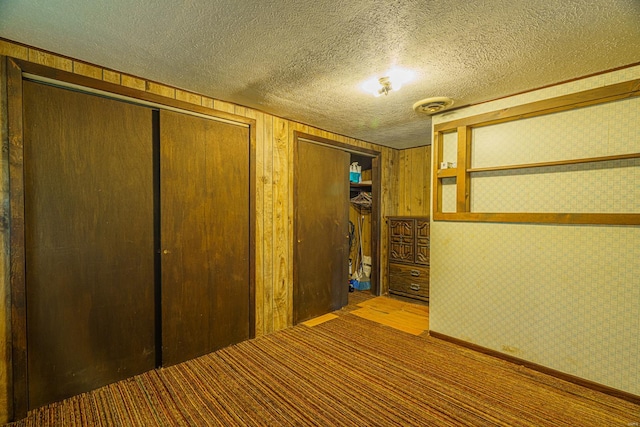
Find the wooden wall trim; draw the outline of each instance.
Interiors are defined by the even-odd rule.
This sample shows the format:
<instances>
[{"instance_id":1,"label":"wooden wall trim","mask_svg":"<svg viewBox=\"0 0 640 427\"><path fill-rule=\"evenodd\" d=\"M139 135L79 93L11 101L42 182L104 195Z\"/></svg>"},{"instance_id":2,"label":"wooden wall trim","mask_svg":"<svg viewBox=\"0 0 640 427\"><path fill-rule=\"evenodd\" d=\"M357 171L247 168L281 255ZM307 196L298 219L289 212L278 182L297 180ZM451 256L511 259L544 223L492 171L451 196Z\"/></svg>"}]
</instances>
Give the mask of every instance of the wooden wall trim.
<instances>
[{"instance_id":1,"label":"wooden wall trim","mask_svg":"<svg viewBox=\"0 0 640 427\"><path fill-rule=\"evenodd\" d=\"M272 178L273 214L273 221L272 226L274 242L273 249L273 287L272 291L273 311L273 326L274 330L284 329L292 325L293 321L292 305L293 295L293 271L292 267L293 251L293 211L292 206L293 190L292 149L289 131L290 123L286 120L274 116L273 123L273 174Z\"/></svg>"},{"instance_id":2,"label":"wooden wall trim","mask_svg":"<svg viewBox=\"0 0 640 427\"><path fill-rule=\"evenodd\" d=\"M431 209L432 216L435 220L437 214L442 212L442 181L439 177L439 166L443 160L444 132L435 132L433 147L432 171L433 181ZM455 172L455 169L451 170Z\"/></svg>"},{"instance_id":3,"label":"wooden wall trim","mask_svg":"<svg viewBox=\"0 0 640 427\"><path fill-rule=\"evenodd\" d=\"M12 350L13 419L26 416L28 408L27 365L26 295L25 276L24 183L23 158L23 147L22 70L15 61L7 59L8 130L9 134L9 161L11 221L10 232L10 265Z\"/></svg>"},{"instance_id":4,"label":"wooden wall trim","mask_svg":"<svg viewBox=\"0 0 640 427\"><path fill-rule=\"evenodd\" d=\"M640 79L624 82L543 100L520 105L438 124L434 126L434 132L443 132L452 131L463 126L471 126L475 127L484 126L543 115L628 98L640 96Z\"/></svg>"},{"instance_id":5,"label":"wooden wall trim","mask_svg":"<svg viewBox=\"0 0 640 427\"><path fill-rule=\"evenodd\" d=\"M572 375L551 368L509 355L453 337L433 331L429 331L429 336L433 338L449 342L475 351L484 354L504 360L565 381L593 390L619 398L636 404L640 404L640 396L636 395L604 385Z\"/></svg>"},{"instance_id":6,"label":"wooden wall trim","mask_svg":"<svg viewBox=\"0 0 640 427\"><path fill-rule=\"evenodd\" d=\"M250 124L249 127L249 225L249 287L249 338L256 338L256 320L257 316L256 311L256 249L257 217L257 197L256 184L257 178L256 174L257 136L257 121L254 119L248 119Z\"/></svg>"},{"instance_id":7,"label":"wooden wall trim","mask_svg":"<svg viewBox=\"0 0 640 427\"><path fill-rule=\"evenodd\" d=\"M326 138L313 135L296 130L294 133L294 137L297 142L297 139L304 139L313 142L331 146L342 149L349 152L354 153L370 155L371 157L375 157L381 154L379 151L368 149L351 145L334 140Z\"/></svg>"},{"instance_id":8,"label":"wooden wall trim","mask_svg":"<svg viewBox=\"0 0 640 427\"><path fill-rule=\"evenodd\" d=\"M372 294L379 296L382 294L382 288L381 249L380 245L381 241L381 228L382 216L381 212L382 190L382 177L380 168L381 154L372 159L372 187L373 193L377 195L372 201L371 222L371 234L372 238L371 247L372 259L376 264L377 267L372 269L372 279L373 285Z\"/></svg>"},{"instance_id":9,"label":"wooden wall trim","mask_svg":"<svg viewBox=\"0 0 640 427\"><path fill-rule=\"evenodd\" d=\"M640 214L610 213L516 213L478 213L474 212L452 213L433 212L433 220L438 221L477 222L512 223L553 224L580 224L587 225L591 224L620 225L640 225Z\"/></svg>"},{"instance_id":10,"label":"wooden wall trim","mask_svg":"<svg viewBox=\"0 0 640 427\"><path fill-rule=\"evenodd\" d=\"M471 212L470 205L472 174L477 172L525 169L547 167L557 167L575 164L603 162L617 160L635 159L640 157L640 153L635 153L515 165L475 168L471 162L472 129L479 127L519 120L564 111L640 96L640 79L628 81L516 106L434 125L435 160L433 173L433 221L463 221L486 222L571 224L640 225L640 213L619 212L611 213L565 212L556 213L548 212L489 212ZM444 134L457 133L457 164L456 168L439 169L442 158ZM456 212L442 212L442 189L443 179L455 178L456 186Z\"/></svg>"},{"instance_id":11,"label":"wooden wall trim","mask_svg":"<svg viewBox=\"0 0 640 427\"><path fill-rule=\"evenodd\" d=\"M0 318L0 346L0 378L4 378L4 382L0 386L0 423L8 422L12 410L11 391L12 374L11 357L12 348L11 339L11 310L10 261L9 257L10 251L10 223L11 225L9 202L10 193L9 188L9 140L7 120L8 116L7 81L7 59L0 55L0 141L2 149L0 177L0 193L2 197L0 212L0 246L2 246L2 254L0 258L0 306L4 309Z\"/></svg>"},{"instance_id":12,"label":"wooden wall trim","mask_svg":"<svg viewBox=\"0 0 640 427\"><path fill-rule=\"evenodd\" d=\"M195 104L171 98L157 94L124 86L61 70L22 60L12 59L22 72L91 89L107 92L148 102L163 105L174 108L219 118L239 123L255 126L255 120L234 114Z\"/></svg>"},{"instance_id":13,"label":"wooden wall trim","mask_svg":"<svg viewBox=\"0 0 640 427\"><path fill-rule=\"evenodd\" d=\"M457 165L460 166L456 169L456 209L458 213L470 211L470 178L469 173L467 170L471 161L471 128L467 126L460 126L457 131L458 140L457 147Z\"/></svg>"},{"instance_id":14,"label":"wooden wall trim","mask_svg":"<svg viewBox=\"0 0 640 427\"><path fill-rule=\"evenodd\" d=\"M564 160L533 163L486 167L474 168L467 168L467 172L472 173L501 171L538 168L547 167L553 167L571 165L577 164L594 163L610 161L635 159L640 158L640 152L615 155L595 157ZM438 176L439 177L446 175L442 172L447 172L449 169L439 171Z\"/></svg>"}]
</instances>

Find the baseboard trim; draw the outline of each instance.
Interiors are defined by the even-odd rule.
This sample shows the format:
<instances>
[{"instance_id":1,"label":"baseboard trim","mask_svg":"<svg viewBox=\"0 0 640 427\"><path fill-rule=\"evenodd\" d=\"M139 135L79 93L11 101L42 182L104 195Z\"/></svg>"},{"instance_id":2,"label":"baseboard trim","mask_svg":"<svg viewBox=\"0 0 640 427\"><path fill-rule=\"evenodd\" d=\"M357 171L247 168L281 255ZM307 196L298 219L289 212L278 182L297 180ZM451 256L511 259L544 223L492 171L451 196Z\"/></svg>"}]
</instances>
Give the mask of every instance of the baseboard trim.
<instances>
[{"instance_id":1,"label":"baseboard trim","mask_svg":"<svg viewBox=\"0 0 640 427\"><path fill-rule=\"evenodd\" d=\"M433 331L429 331L429 336L461 346L478 352L510 362L554 377L572 383L628 401L636 404L640 404L640 396L636 395L604 385L572 375L522 359L513 356L453 337Z\"/></svg>"}]
</instances>

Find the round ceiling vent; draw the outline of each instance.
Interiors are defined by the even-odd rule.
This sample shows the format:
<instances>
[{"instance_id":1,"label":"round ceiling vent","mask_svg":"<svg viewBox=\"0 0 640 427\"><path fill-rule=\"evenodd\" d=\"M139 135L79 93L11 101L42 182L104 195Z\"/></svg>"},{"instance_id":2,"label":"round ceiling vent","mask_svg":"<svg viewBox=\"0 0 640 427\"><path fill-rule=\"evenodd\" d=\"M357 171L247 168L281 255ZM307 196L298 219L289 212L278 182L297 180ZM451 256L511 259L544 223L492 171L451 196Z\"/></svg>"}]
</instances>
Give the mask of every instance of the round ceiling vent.
<instances>
[{"instance_id":1,"label":"round ceiling vent","mask_svg":"<svg viewBox=\"0 0 640 427\"><path fill-rule=\"evenodd\" d=\"M445 97L434 97L428 98L416 102L413 106L414 111L431 115L437 113L446 109L450 107L454 102L451 98Z\"/></svg>"}]
</instances>

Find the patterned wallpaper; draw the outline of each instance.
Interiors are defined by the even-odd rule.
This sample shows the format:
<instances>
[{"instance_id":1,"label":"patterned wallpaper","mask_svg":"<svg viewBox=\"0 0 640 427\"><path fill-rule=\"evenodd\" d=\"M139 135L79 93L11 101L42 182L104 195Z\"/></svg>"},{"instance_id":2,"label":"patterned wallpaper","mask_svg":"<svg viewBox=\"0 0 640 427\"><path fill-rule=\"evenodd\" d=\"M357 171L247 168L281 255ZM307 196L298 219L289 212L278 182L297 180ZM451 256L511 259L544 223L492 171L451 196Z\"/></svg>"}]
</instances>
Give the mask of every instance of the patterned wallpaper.
<instances>
[{"instance_id":1,"label":"patterned wallpaper","mask_svg":"<svg viewBox=\"0 0 640 427\"><path fill-rule=\"evenodd\" d=\"M443 161L450 162L457 162L457 132L450 132L443 134Z\"/></svg>"},{"instance_id":2,"label":"patterned wallpaper","mask_svg":"<svg viewBox=\"0 0 640 427\"><path fill-rule=\"evenodd\" d=\"M640 97L635 97L618 101L526 119L472 129L472 167L482 167L541 162L624 154L640 151Z\"/></svg>"},{"instance_id":3,"label":"patterned wallpaper","mask_svg":"<svg viewBox=\"0 0 640 427\"><path fill-rule=\"evenodd\" d=\"M640 244L640 227L567 226L454 223L435 222L432 228L430 307L430 326L432 330L603 384L640 395Z\"/></svg>"},{"instance_id":4,"label":"patterned wallpaper","mask_svg":"<svg viewBox=\"0 0 640 427\"><path fill-rule=\"evenodd\" d=\"M456 182L455 178L448 178L442 180L442 212L448 213L456 211ZM457 162L457 132L451 132L443 134L443 152L442 161L447 162Z\"/></svg>"},{"instance_id":5,"label":"patterned wallpaper","mask_svg":"<svg viewBox=\"0 0 640 427\"><path fill-rule=\"evenodd\" d=\"M430 328L434 331L640 396L640 232L639 226L599 226L475 223L432 221L431 244ZM478 129L473 137L478 144L473 153L474 166L555 160L575 156L598 156L629 151L640 151L639 103L635 100L605 104L610 108L586 108L565 114L557 114ZM472 208L481 211L545 211L602 212L613 211L640 212L640 161L624 160L614 169L608 164L571 166L567 171L547 170L477 174L472 187ZM640 77L640 67L633 67L435 116L434 124Z\"/></svg>"},{"instance_id":6,"label":"patterned wallpaper","mask_svg":"<svg viewBox=\"0 0 640 427\"><path fill-rule=\"evenodd\" d=\"M582 164L561 167L550 167L510 171L477 173L472 175L471 184L471 212L542 212L567 213L640 213L640 195L638 191L640 184L640 159L630 159L598 163Z\"/></svg>"}]
</instances>

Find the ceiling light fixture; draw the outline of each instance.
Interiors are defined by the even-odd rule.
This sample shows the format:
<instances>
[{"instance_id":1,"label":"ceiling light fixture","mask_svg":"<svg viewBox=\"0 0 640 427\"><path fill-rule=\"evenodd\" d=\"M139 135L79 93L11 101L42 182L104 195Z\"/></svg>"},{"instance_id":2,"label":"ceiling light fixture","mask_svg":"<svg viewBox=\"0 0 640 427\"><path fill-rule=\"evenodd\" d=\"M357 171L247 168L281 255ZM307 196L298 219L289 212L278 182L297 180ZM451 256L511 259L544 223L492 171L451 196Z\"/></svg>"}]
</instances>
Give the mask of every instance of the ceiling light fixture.
<instances>
[{"instance_id":1,"label":"ceiling light fixture","mask_svg":"<svg viewBox=\"0 0 640 427\"><path fill-rule=\"evenodd\" d=\"M382 77L378 80L381 88L379 88L376 96L379 96L383 94L388 96L389 91L393 90L393 88L391 82L388 77Z\"/></svg>"},{"instance_id":2,"label":"ceiling light fixture","mask_svg":"<svg viewBox=\"0 0 640 427\"><path fill-rule=\"evenodd\" d=\"M415 78L415 72L408 70L395 67L386 72L384 77L379 78L375 77L368 80L361 84L361 88L366 92L372 94L377 97L381 95L387 95L392 91L398 91L402 86L402 85L411 81Z\"/></svg>"}]
</instances>

